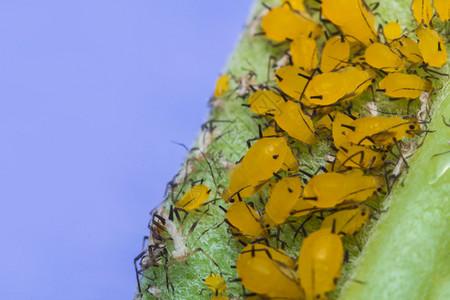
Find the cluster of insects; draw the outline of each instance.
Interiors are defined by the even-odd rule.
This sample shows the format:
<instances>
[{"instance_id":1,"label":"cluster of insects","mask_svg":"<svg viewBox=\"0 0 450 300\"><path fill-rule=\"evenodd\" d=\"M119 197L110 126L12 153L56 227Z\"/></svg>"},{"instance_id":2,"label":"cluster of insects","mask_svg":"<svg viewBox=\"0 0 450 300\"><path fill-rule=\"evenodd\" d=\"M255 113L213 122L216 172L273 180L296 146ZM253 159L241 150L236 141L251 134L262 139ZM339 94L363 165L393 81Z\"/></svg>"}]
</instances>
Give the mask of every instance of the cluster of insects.
<instances>
[{"instance_id":1,"label":"cluster of insects","mask_svg":"<svg viewBox=\"0 0 450 300\"><path fill-rule=\"evenodd\" d=\"M208 155L208 147L214 140L214 122L206 123L199 147L193 150L195 160L206 165L204 173L211 175L214 186L209 186L202 181L190 182L191 188L181 194L196 164L185 163L185 167L169 186L172 197L170 204L152 212L148 242L145 250L135 259L139 296L150 295L159 299L166 291L174 293L172 266L188 262L188 258L202 254L212 268L204 276L198 294L213 299L326 299L337 286L344 263L348 261L349 250L342 241L352 240L356 248L360 248L356 235L368 220L375 218L382 212L374 199L389 192L394 182L408 165L406 160L418 146L413 137L426 135L430 98L436 89L432 79L445 75L437 69L447 63L447 54L444 39L434 27L434 23L448 21L450 1L413 0L411 8L418 27L413 31L404 30L397 21L385 22L376 29L374 13L376 6L370 7L361 0L320 0L315 7L306 7L302 1L284 0L279 7L269 7L261 17L261 31L256 38L265 39L283 49L284 56L272 68L274 79L258 85L252 74L239 78L227 73L218 79L213 100L219 100L229 93L236 93L244 102L241 109L250 110L261 123L258 137L247 141L249 149L237 163L229 165L227 186L217 181L214 168L218 160ZM220 265L209 252L196 244L211 232L218 229L228 230L238 250L236 258L230 258L226 266ZM326 153L323 165L315 170L298 160L299 152L311 156L315 147ZM202 219L211 217L219 220L218 224L199 230ZM194 214L194 221L183 231L186 218ZM387 102L396 104L397 111L386 111ZM421 106L417 113L412 108L418 101ZM229 88L233 81L238 85L234 91ZM140 274L148 284L143 288ZM358 115L352 107L362 107Z\"/></svg>"}]
</instances>

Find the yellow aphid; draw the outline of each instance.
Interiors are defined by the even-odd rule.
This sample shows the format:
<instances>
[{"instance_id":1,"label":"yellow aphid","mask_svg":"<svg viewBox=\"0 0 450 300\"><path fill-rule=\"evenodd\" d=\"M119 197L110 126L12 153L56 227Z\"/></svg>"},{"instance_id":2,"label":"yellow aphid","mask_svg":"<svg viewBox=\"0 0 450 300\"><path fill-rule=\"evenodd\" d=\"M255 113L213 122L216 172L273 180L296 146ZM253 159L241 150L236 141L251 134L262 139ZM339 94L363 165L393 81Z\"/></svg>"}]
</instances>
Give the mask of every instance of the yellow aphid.
<instances>
[{"instance_id":1,"label":"yellow aphid","mask_svg":"<svg viewBox=\"0 0 450 300\"><path fill-rule=\"evenodd\" d=\"M347 142L347 133L351 130L347 128L342 126L342 124L350 124L354 119L347 115L342 113L337 113L334 118L334 120L332 124L332 134L335 146L335 147L339 149L339 147L345 145Z\"/></svg>"},{"instance_id":2,"label":"yellow aphid","mask_svg":"<svg viewBox=\"0 0 450 300\"><path fill-rule=\"evenodd\" d=\"M401 31L401 27L399 23L395 21L391 21L384 26L384 34L385 36L389 41L392 40L401 38L402 34Z\"/></svg>"},{"instance_id":3,"label":"yellow aphid","mask_svg":"<svg viewBox=\"0 0 450 300\"><path fill-rule=\"evenodd\" d=\"M214 97L216 98L220 98L228 91L229 87L229 79L230 79L229 75L226 74L219 77L216 83L216 85L214 93Z\"/></svg>"},{"instance_id":4,"label":"yellow aphid","mask_svg":"<svg viewBox=\"0 0 450 300\"><path fill-rule=\"evenodd\" d=\"M449 20L450 10L450 1L446 0L433 0L433 5L436 10L437 14L438 14L441 21L444 22Z\"/></svg>"},{"instance_id":5,"label":"yellow aphid","mask_svg":"<svg viewBox=\"0 0 450 300\"><path fill-rule=\"evenodd\" d=\"M395 139L399 140L403 137L412 137L418 133L420 133L420 127L416 118L413 118L405 120L399 117L390 117L386 118L380 117L366 117L364 118L360 118L353 121L347 125L343 124L342 126L350 129L346 134L347 140L354 144L359 145L374 146L372 145L386 146L395 144Z\"/></svg>"},{"instance_id":6,"label":"yellow aphid","mask_svg":"<svg viewBox=\"0 0 450 300\"><path fill-rule=\"evenodd\" d=\"M316 44L316 41L312 38L303 35L293 40L290 45L290 49L293 63L294 65L303 69L307 72L310 72L317 67L318 63Z\"/></svg>"},{"instance_id":7,"label":"yellow aphid","mask_svg":"<svg viewBox=\"0 0 450 300\"><path fill-rule=\"evenodd\" d=\"M432 85L431 82L416 75L411 74L397 73L390 73L384 78L380 81L378 87L379 87L378 91L382 91L383 92L390 97L397 98L404 98L411 99L418 98L424 92L430 93L432 89Z\"/></svg>"},{"instance_id":8,"label":"yellow aphid","mask_svg":"<svg viewBox=\"0 0 450 300\"><path fill-rule=\"evenodd\" d=\"M363 204L362 204L352 209L345 209L332 214L332 215L326 217L322 222L321 229L326 229L331 230L334 225L334 229L337 234L348 235L352 235L360 230L369 217L370 213L369 207Z\"/></svg>"},{"instance_id":9,"label":"yellow aphid","mask_svg":"<svg viewBox=\"0 0 450 300\"><path fill-rule=\"evenodd\" d=\"M352 40L356 40L365 45L369 45L373 42L377 41L377 36L375 28L375 19L373 14L361 0L322 0L322 13L325 18L337 25L342 32Z\"/></svg>"},{"instance_id":10,"label":"yellow aphid","mask_svg":"<svg viewBox=\"0 0 450 300\"><path fill-rule=\"evenodd\" d=\"M204 280L205 284L217 295L224 292L226 289L226 284L222 277L219 276L212 272L211 272L209 276Z\"/></svg>"},{"instance_id":11,"label":"yellow aphid","mask_svg":"<svg viewBox=\"0 0 450 300\"><path fill-rule=\"evenodd\" d=\"M242 285L246 288L256 293L270 298L283 299L304 299L304 293L299 281L298 277L294 270L282 262L271 256L269 251L263 250L261 251L243 251L239 254L236 266ZM256 255L257 252L261 252L260 253Z\"/></svg>"},{"instance_id":12,"label":"yellow aphid","mask_svg":"<svg viewBox=\"0 0 450 300\"><path fill-rule=\"evenodd\" d=\"M405 57L408 61L413 63L416 64L422 63L423 61L422 55L417 42L407 37L402 37L402 38L395 40L390 43L390 47L396 51L403 57Z\"/></svg>"},{"instance_id":13,"label":"yellow aphid","mask_svg":"<svg viewBox=\"0 0 450 300\"><path fill-rule=\"evenodd\" d=\"M447 54L444 42L443 40L435 30L426 27L420 26L416 30L416 34L418 38L419 42L419 48L421 52L424 61L430 66L437 67L441 67L445 65L447 61Z\"/></svg>"},{"instance_id":14,"label":"yellow aphid","mask_svg":"<svg viewBox=\"0 0 450 300\"><path fill-rule=\"evenodd\" d=\"M303 1L304 0L283 0L282 3L284 3L282 4L289 3L292 8L293 9L299 11L306 11Z\"/></svg>"},{"instance_id":15,"label":"yellow aphid","mask_svg":"<svg viewBox=\"0 0 450 300\"><path fill-rule=\"evenodd\" d=\"M433 9L431 4L431 0L413 0L411 8L413 12L414 17L418 24L422 24L426 25L430 24L431 20L433 16Z\"/></svg>"},{"instance_id":16,"label":"yellow aphid","mask_svg":"<svg viewBox=\"0 0 450 300\"><path fill-rule=\"evenodd\" d=\"M227 210L226 217L227 221L233 226L238 229L241 234L247 237L254 238L260 238L266 236L266 232L263 228L259 222L260 215L250 206L244 202L240 201L239 202L235 202L230 205Z\"/></svg>"},{"instance_id":17,"label":"yellow aphid","mask_svg":"<svg viewBox=\"0 0 450 300\"><path fill-rule=\"evenodd\" d=\"M178 208L181 208L187 211L189 211L194 210L198 208L209 198L211 193L211 189L205 185L203 184L198 184L190 189L189 191L185 193L183 197L178 201L176 202L174 206Z\"/></svg>"},{"instance_id":18,"label":"yellow aphid","mask_svg":"<svg viewBox=\"0 0 450 300\"><path fill-rule=\"evenodd\" d=\"M279 107L280 103L285 103L283 97L271 91L267 90L257 90L248 100L249 106L251 110L257 114L264 115L268 114L272 116L278 116L281 112Z\"/></svg>"},{"instance_id":19,"label":"yellow aphid","mask_svg":"<svg viewBox=\"0 0 450 300\"><path fill-rule=\"evenodd\" d=\"M343 36L339 37L337 36L331 38L326 41L323 50L320 64L320 68L322 72L329 72L333 70L337 69L345 65L344 63L348 61L350 54L350 44L345 40Z\"/></svg>"},{"instance_id":20,"label":"yellow aphid","mask_svg":"<svg viewBox=\"0 0 450 300\"><path fill-rule=\"evenodd\" d=\"M280 42L284 41L288 39L292 40L302 35L317 37L321 35L322 33L321 27L314 22L307 14L293 11L286 3L285 5L271 9L262 19L261 23L263 31L266 37L272 40Z\"/></svg>"},{"instance_id":21,"label":"yellow aphid","mask_svg":"<svg viewBox=\"0 0 450 300\"><path fill-rule=\"evenodd\" d=\"M394 72L404 70L405 66L404 62L400 56L386 45L379 43L375 43L366 48L365 55L365 61L371 66L386 72Z\"/></svg>"},{"instance_id":22,"label":"yellow aphid","mask_svg":"<svg viewBox=\"0 0 450 300\"><path fill-rule=\"evenodd\" d=\"M379 180L373 176L364 176L363 172L359 169L342 174L341 173L329 172L313 176L304 188L303 199L307 200L310 204L318 207L327 208L335 207L338 204L348 200L352 200L356 202L362 202L375 193L380 186Z\"/></svg>"},{"instance_id":23,"label":"yellow aphid","mask_svg":"<svg viewBox=\"0 0 450 300\"><path fill-rule=\"evenodd\" d=\"M385 162L387 157L385 153L377 151L367 148L363 146L353 145L347 142L347 143L339 146L336 158L342 166L350 167L363 168L378 168L382 166Z\"/></svg>"},{"instance_id":24,"label":"yellow aphid","mask_svg":"<svg viewBox=\"0 0 450 300\"><path fill-rule=\"evenodd\" d=\"M275 120L279 127L286 131L288 135L306 144L311 145L317 142L317 138L314 129L314 125L312 121L309 117L305 115L298 104L292 101L287 101L279 104L279 108L282 113L274 117Z\"/></svg>"},{"instance_id":25,"label":"yellow aphid","mask_svg":"<svg viewBox=\"0 0 450 300\"><path fill-rule=\"evenodd\" d=\"M372 77L366 71L353 67L347 67L334 72L323 73L313 77L306 89L305 95L310 103L321 106L330 105L342 100L347 100L362 93L372 82Z\"/></svg>"},{"instance_id":26,"label":"yellow aphid","mask_svg":"<svg viewBox=\"0 0 450 300\"><path fill-rule=\"evenodd\" d=\"M277 226L283 224L290 215L291 210L293 209L300 196L303 189L301 181L298 177L288 177L280 179L273 187L270 198L268 200L265 206L265 214L263 217L263 223L269 225L270 227Z\"/></svg>"},{"instance_id":27,"label":"yellow aphid","mask_svg":"<svg viewBox=\"0 0 450 300\"><path fill-rule=\"evenodd\" d=\"M295 66L288 65L277 70L276 73L276 81L280 89L286 94L296 100L300 101L300 98L308 82L311 78L308 73Z\"/></svg>"},{"instance_id":28,"label":"yellow aphid","mask_svg":"<svg viewBox=\"0 0 450 300\"><path fill-rule=\"evenodd\" d=\"M314 144L317 140L314 131L314 126L312 120L303 113L299 105L291 101L288 101L276 93L266 90L258 90L250 97L249 102L250 109L257 114L267 115L273 117L280 128L286 131L290 136L307 144Z\"/></svg>"},{"instance_id":29,"label":"yellow aphid","mask_svg":"<svg viewBox=\"0 0 450 300\"><path fill-rule=\"evenodd\" d=\"M306 295L306 300L321 299L326 299L326 293L336 288L336 278L339 278L344 255L344 251L342 242L338 235L331 233L329 229L320 229L306 237L303 242L299 255L298 262L299 267L298 272L300 279Z\"/></svg>"},{"instance_id":30,"label":"yellow aphid","mask_svg":"<svg viewBox=\"0 0 450 300\"><path fill-rule=\"evenodd\" d=\"M288 152L291 151L284 138L278 137L271 137L267 138L261 138L248 150L242 161L242 167L244 170L253 180L260 181L269 179L276 172L280 169L285 159Z\"/></svg>"},{"instance_id":31,"label":"yellow aphid","mask_svg":"<svg viewBox=\"0 0 450 300\"><path fill-rule=\"evenodd\" d=\"M267 253L275 260L291 268L295 268L296 262L294 259L287 255L285 253L282 249L275 249L265 245L261 244L249 244L242 249L236 263L236 267L241 267L246 264L249 258L256 256L267 256Z\"/></svg>"},{"instance_id":32,"label":"yellow aphid","mask_svg":"<svg viewBox=\"0 0 450 300\"><path fill-rule=\"evenodd\" d=\"M248 150L241 163L238 164L229 172L230 184L221 196L226 202L238 198L237 193L243 198L251 196L261 189L264 185L273 175L273 173L277 172L283 165L289 152L292 152L285 140L285 138L279 137L269 137L265 138L261 138Z\"/></svg>"}]
</instances>

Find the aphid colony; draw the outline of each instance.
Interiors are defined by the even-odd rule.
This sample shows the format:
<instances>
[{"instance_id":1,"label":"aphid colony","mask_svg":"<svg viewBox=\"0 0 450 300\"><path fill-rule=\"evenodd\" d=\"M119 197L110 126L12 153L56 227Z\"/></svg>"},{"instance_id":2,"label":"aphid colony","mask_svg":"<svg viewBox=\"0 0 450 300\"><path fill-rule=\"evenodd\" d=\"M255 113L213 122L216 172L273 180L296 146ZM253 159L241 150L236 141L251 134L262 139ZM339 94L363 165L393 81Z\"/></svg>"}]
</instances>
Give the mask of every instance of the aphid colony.
<instances>
[{"instance_id":1,"label":"aphid colony","mask_svg":"<svg viewBox=\"0 0 450 300\"><path fill-rule=\"evenodd\" d=\"M409 114L410 102L432 94L434 90L431 78L445 75L434 69L446 65L447 54L443 39L433 27L433 21L448 21L450 2L433 0L435 14L430 0L413 0L412 11L418 26L414 32L407 32L394 20L376 28L374 13L362 0L319 0L320 21L316 22L302 1L284 0L281 6L270 8L261 20L262 38L289 45L289 64L274 69L275 82L270 80L263 84L248 84L248 89L238 91L246 98L243 109L248 109L264 120L266 125L245 154L228 173L229 183L224 186L209 187L202 182L194 184L184 195L175 199L168 213L163 208L154 213L150 226L151 238L148 249L138 256L142 269L163 265L166 276L166 287L149 286L148 290L157 298L163 288L170 288L169 268L177 262L185 262L190 255L202 252L216 267L204 280L204 288L198 294L210 294L212 299L230 299L237 296L226 286L231 282L240 282L244 288L240 295L255 299L327 299L330 292L336 288L347 253L341 238L354 238L366 221L378 211L365 202L389 191L393 177L399 177L399 169L389 179L389 166L399 164L387 161L390 156L408 166L401 150L404 138L411 138L426 131L426 117ZM241 249L234 263L239 278L227 278L218 263L201 248L190 250L186 248L186 241L212 206L219 207L223 222L202 232L197 241L208 231L226 225ZM298 161L294 145L301 145L307 151L319 143L328 146L327 164L316 170L312 170ZM404 106L408 114L380 111L384 116L378 116L377 101L383 97ZM364 93L367 98L372 97L375 114L361 116L351 111L353 106L361 106L359 95ZM173 227L194 210L202 212L187 234L179 233ZM220 98L230 91L230 75L224 74L217 82L214 98ZM295 236L304 236L300 251L294 257L284 252L289 243L301 243ZM304 225L313 218L321 224L316 231L306 232ZM294 241L283 240L280 236L284 230L295 230ZM174 250L170 254L164 243L172 241ZM201 152L213 177L214 172L205 155ZM260 198L262 205L255 205L253 201ZM213 193L221 196L209 201Z\"/></svg>"}]
</instances>

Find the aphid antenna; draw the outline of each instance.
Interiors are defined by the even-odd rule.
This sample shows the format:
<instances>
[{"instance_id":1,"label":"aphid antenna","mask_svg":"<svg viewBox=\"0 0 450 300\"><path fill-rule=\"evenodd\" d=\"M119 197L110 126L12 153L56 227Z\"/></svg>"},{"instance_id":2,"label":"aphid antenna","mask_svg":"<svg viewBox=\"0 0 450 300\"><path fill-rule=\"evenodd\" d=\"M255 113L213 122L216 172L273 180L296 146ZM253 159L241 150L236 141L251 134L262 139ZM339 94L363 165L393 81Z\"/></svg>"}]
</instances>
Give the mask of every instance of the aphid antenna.
<instances>
[{"instance_id":1,"label":"aphid antenna","mask_svg":"<svg viewBox=\"0 0 450 300\"><path fill-rule=\"evenodd\" d=\"M214 131L215 128L217 128L217 126L214 126L214 123L234 123L230 120L221 120L211 119L201 125L201 130L208 130L210 132Z\"/></svg>"},{"instance_id":2,"label":"aphid antenna","mask_svg":"<svg viewBox=\"0 0 450 300\"><path fill-rule=\"evenodd\" d=\"M211 203L213 203L215 206L216 202L217 201L222 199L221 197L217 197L213 199L206 202L202 204L202 206L206 206Z\"/></svg>"},{"instance_id":3,"label":"aphid antenna","mask_svg":"<svg viewBox=\"0 0 450 300\"><path fill-rule=\"evenodd\" d=\"M420 65L419 68L422 68L425 72L429 74L430 73L436 74L440 76L444 76L448 78L450 77L450 75L448 74L439 72L433 69L427 64L422 64L424 65ZM435 79L439 79L437 77L431 76Z\"/></svg>"},{"instance_id":4,"label":"aphid antenna","mask_svg":"<svg viewBox=\"0 0 450 300\"><path fill-rule=\"evenodd\" d=\"M371 186L373 187L364 188L354 191L344 196L343 198L345 198L352 195L358 194L358 193L366 191L366 190L370 190L376 187L378 187L377 191L378 193L378 189L382 187L380 186Z\"/></svg>"},{"instance_id":5,"label":"aphid antenna","mask_svg":"<svg viewBox=\"0 0 450 300\"><path fill-rule=\"evenodd\" d=\"M303 97L306 90L310 82L317 70L321 70L319 68L315 68L310 76L306 76L301 73L297 74L300 76L306 79L307 79L307 81L302 91L298 100L300 102Z\"/></svg>"},{"instance_id":6,"label":"aphid antenna","mask_svg":"<svg viewBox=\"0 0 450 300\"><path fill-rule=\"evenodd\" d=\"M206 156L202 151L198 150L201 154L205 160L211 173L211 174L213 181L214 184L216 188L215 195L216 193L215 197L217 196L218 190L218 186L215 178L214 173L212 169L212 167L210 163L206 157ZM203 182L203 179L202 180Z\"/></svg>"},{"instance_id":7,"label":"aphid antenna","mask_svg":"<svg viewBox=\"0 0 450 300\"><path fill-rule=\"evenodd\" d=\"M202 232L192 246L193 249L195 246L201 238L205 234L210 230L219 228L224 222L225 224L225 220L222 221L218 223L219 224L213 226L209 228L208 228Z\"/></svg>"},{"instance_id":8,"label":"aphid antenna","mask_svg":"<svg viewBox=\"0 0 450 300\"><path fill-rule=\"evenodd\" d=\"M190 162L193 160L190 158L186 160L183 177L183 182L176 195L174 199L173 194L173 190L171 199L174 204L176 201L176 199L178 199L189 179L188 178ZM185 145L177 143L178 142L172 142L174 143L183 146L187 149L187 148ZM179 184L177 183L173 186L178 187ZM175 177L177 177L176 175Z\"/></svg>"}]
</instances>

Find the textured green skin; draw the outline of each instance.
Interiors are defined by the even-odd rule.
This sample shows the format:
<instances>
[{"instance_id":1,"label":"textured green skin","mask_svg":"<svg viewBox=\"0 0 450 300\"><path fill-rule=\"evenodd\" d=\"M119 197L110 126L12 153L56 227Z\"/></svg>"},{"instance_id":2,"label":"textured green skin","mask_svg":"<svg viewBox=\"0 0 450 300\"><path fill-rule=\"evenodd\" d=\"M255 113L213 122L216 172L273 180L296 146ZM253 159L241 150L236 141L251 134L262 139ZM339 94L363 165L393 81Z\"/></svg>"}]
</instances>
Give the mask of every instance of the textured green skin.
<instances>
[{"instance_id":1,"label":"textured green skin","mask_svg":"<svg viewBox=\"0 0 450 300\"><path fill-rule=\"evenodd\" d=\"M450 127L446 127L441 117L450 118L450 82L446 77L442 77L442 89L437 92L433 99L429 129L435 131L427 136L423 146L418 149L409 163L410 167L402 185L397 184L387 199L388 210L373 229L372 234L357 261L350 277L364 282L364 285L348 279L338 299L352 300L367 299L431 299L450 299L450 170L450 153L434 157L432 155L450 150ZM403 27L412 28L416 26L409 8L412 1L401 0L393 2L381 1L378 10L385 20L398 20ZM448 63L440 72L449 73ZM446 52L450 53L448 45ZM435 82L435 86L440 84Z\"/></svg>"},{"instance_id":2,"label":"textured green skin","mask_svg":"<svg viewBox=\"0 0 450 300\"><path fill-rule=\"evenodd\" d=\"M449 245L450 237L448 232L450 215L448 199L450 182L448 173L443 170L449 166L450 154L431 158L433 154L450 150L447 140L450 129L444 126L440 115L450 116L448 103L443 102L450 94L448 82L434 99L431 128L437 132L429 134L423 146L418 150L410 164L409 174L406 178L404 188L397 184L388 200L389 210L383 214L378 226L373 220L366 225L358 238L360 245L367 242L361 257L352 239L344 239L346 247L350 252L350 263L345 265L338 290L332 293L331 298L348 299L442 299L448 299L450 275L448 271L450 252ZM240 105L246 101L239 100L231 90L224 96L223 107L212 107L209 119L231 121L231 123L216 123L217 129L215 136L224 135L207 147L206 155L212 164L217 184L227 186L228 182L227 170L221 168L218 158L233 162L239 160L247 151L246 140L258 136L258 124L264 124L265 120L252 118L255 114ZM176 292L168 292L165 282L166 274L163 265L145 271L145 275L155 280L141 279L143 290L148 286L154 286L162 290L162 299L209 299L210 291L205 290L201 297L198 292L206 288L202 280L212 271L218 274L218 270L205 255L199 253L188 258L188 264L175 264L169 267L168 275ZM256 81L260 83L267 81L267 67L270 54L280 58L287 45L277 46L262 37L249 37L245 31L224 72L238 77L244 75L251 69L257 74ZM233 267L241 247L231 236L227 230L227 225L223 224L218 228L207 232L195 246L204 249L221 267L226 281L237 277L237 272ZM385 0L376 11L383 15L383 20L398 20L405 27L412 28L411 13L409 9L410 1L401 0L394 3ZM194 161L194 171L188 177L189 181L169 194L164 204L167 208L190 188L190 181L204 179L205 184L216 190L207 163ZM322 162L322 158L329 150L329 143L322 141L312 147L310 155L307 147L297 143L300 152L299 159L303 170L314 172ZM217 205L227 206L222 200L218 200L216 205L209 205L209 215L204 215L186 245L191 249L201 232L219 224L224 218L224 214ZM190 212L182 226L184 235L200 216L202 212ZM243 289L236 283L228 283L227 296L239 298ZM301 245L301 238L297 238L294 244L289 246L286 252L296 259ZM382 99L380 109L388 108L392 111L400 111L404 104L393 103ZM361 111L363 103L372 100L365 92L355 104L355 111ZM317 219L307 223L307 231L311 232L321 226ZM281 238L287 241L292 241L293 231L288 229L282 233ZM255 5L252 15L256 15L262 8L259 0ZM277 5L279 0L263 1L268 5ZM142 299L155 299L149 293L143 293ZM260 208L258 197L254 196L250 199ZM169 253L174 249L169 241L167 245ZM366 284L360 284L346 278L364 281ZM201 143L202 131L195 145ZM438 178L439 171L445 173ZM238 86L233 82L231 89ZM187 156L194 157L195 151ZM443 86L438 81L435 86ZM275 85L273 81L268 84Z\"/></svg>"},{"instance_id":3,"label":"textured green skin","mask_svg":"<svg viewBox=\"0 0 450 300\"><path fill-rule=\"evenodd\" d=\"M361 299L450 299L450 170L450 153L433 157L433 155L450 150L450 127L446 127L441 116L450 116L450 84L448 80L443 89L439 93L433 105L432 120L429 128L435 132L428 135L423 146L416 151L412 160L403 186L397 185L389 197L388 202L390 206L373 231L373 234L366 245L352 276L352 278L365 282L361 284L349 280L344 287L343 292L339 298L348 300Z\"/></svg>"}]
</instances>

